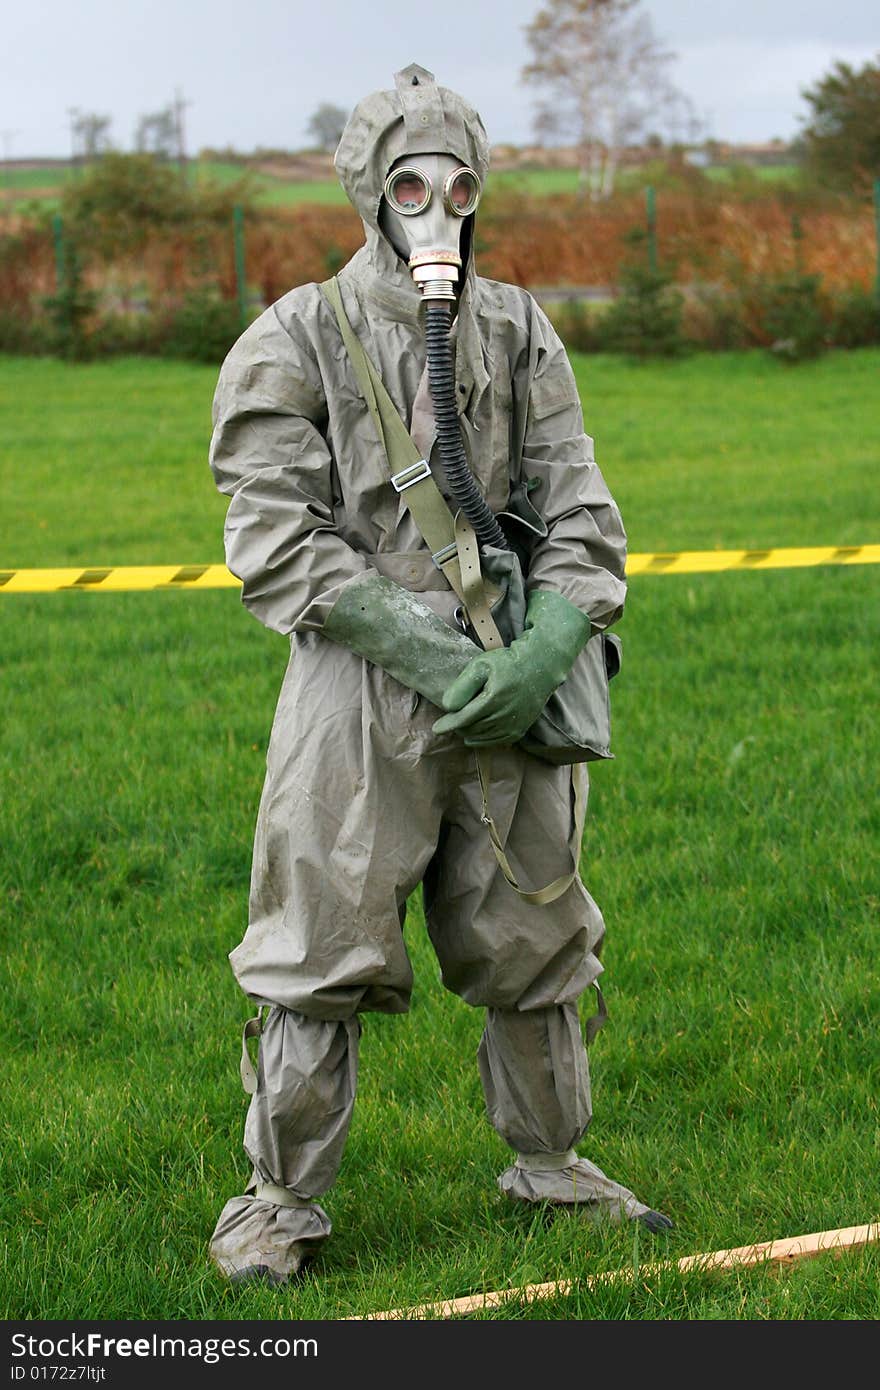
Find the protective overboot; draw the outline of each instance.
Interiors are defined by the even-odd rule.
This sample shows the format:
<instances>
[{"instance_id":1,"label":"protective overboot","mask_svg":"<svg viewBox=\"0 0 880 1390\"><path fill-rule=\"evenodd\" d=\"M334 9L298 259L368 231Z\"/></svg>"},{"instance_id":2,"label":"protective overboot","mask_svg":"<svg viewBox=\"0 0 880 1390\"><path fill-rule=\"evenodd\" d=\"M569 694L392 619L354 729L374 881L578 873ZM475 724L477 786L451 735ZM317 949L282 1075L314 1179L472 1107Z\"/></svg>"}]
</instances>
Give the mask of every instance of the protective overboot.
<instances>
[{"instance_id":1,"label":"protective overboot","mask_svg":"<svg viewBox=\"0 0 880 1390\"><path fill-rule=\"evenodd\" d=\"M261 1183L256 1189L253 1184L244 1196L230 1199L223 1208L209 1246L210 1256L222 1273L233 1283L261 1280L280 1286L300 1274L319 1246L330 1234L331 1222L320 1204L300 1200L284 1189ZM270 1200L283 1196L283 1201Z\"/></svg>"},{"instance_id":2,"label":"protective overboot","mask_svg":"<svg viewBox=\"0 0 880 1390\"><path fill-rule=\"evenodd\" d=\"M637 1220L652 1232L673 1228L673 1222L664 1214L648 1207L637 1199L632 1191L608 1178L596 1165L571 1150L563 1154L519 1154L515 1163L498 1177L499 1188L513 1200L582 1209L592 1219L608 1219L615 1224L625 1220Z\"/></svg>"}]
</instances>

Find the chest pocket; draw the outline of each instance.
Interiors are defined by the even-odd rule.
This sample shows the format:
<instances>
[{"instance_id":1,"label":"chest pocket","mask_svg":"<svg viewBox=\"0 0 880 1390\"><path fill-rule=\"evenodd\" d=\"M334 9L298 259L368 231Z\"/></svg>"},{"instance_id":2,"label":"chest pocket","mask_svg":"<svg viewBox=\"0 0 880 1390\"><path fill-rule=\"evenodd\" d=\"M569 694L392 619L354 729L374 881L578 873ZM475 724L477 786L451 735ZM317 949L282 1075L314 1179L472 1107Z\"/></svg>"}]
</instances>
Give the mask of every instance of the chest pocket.
<instances>
[{"instance_id":1,"label":"chest pocket","mask_svg":"<svg viewBox=\"0 0 880 1390\"><path fill-rule=\"evenodd\" d=\"M530 392L529 407L529 419L542 420L568 408L579 406L580 402L575 383L565 378L540 376L533 379Z\"/></svg>"}]
</instances>

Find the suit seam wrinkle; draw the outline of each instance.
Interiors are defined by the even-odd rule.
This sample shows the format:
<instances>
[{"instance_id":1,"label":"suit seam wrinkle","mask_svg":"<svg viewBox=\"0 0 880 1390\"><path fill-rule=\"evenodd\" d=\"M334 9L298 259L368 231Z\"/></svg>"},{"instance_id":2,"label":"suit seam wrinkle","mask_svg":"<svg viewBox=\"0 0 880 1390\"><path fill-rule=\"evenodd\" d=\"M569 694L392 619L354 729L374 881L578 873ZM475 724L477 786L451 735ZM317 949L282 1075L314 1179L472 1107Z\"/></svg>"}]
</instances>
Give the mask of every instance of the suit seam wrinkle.
<instances>
[{"instance_id":1,"label":"suit seam wrinkle","mask_svg":"<svg viewBox=\"0 0 880 1390\"><path fill-rule=\"evenodd\" d=\"M294 336L290 329L280 316L278 305L282 300L276 300L271 306L271 310L276 322L292 346L303 352L308 359L313 363L323 386L323 378L317 356L313 351L310 344L302 342ZM316 297L319 309L325 301L319 291ZM319 288L315 284L316 291Z\"/></svg>"}]
</instances>

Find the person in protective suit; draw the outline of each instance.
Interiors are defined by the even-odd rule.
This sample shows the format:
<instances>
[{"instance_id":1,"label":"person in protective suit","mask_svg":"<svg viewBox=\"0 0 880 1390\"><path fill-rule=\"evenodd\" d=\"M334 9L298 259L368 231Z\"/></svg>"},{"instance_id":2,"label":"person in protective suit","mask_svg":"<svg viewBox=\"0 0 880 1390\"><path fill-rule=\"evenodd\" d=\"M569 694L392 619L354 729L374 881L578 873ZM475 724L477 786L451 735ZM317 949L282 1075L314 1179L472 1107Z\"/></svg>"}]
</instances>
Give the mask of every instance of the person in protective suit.
<instances>
[{"instance_id":1,"label":"person in protective suit","mask_svg":"<svg viewBox=\"0 0 880 1390\"><path fill-rule=\"evenodd\" d=\"M411 515L405 481L390 482L388 459L325 286L300 285L263 313L243 334L224 361L215 397L211 465L219 490L230 497L225 530L227 564L243 583L243 602L267 627L291 636L291 656L277 705L256 831L247 933L229 958L240 987L260 1006L257 1074L244 1050L241 1076L251 1095L243 1143L254 1172L245 1193L226 1202L211 1241L211 1258L228 1277L286 1281L331 1232L319 1201L337 1176L354 1104L361 1013L407 1011L413 978L402 931L408 896L422 883L427 927L447 988L486 1012L478 1059L489 1119L515 1155L498 1184L512 1199L570 1205L659 1228L672 1224L574 1151L591 1119L590 1081L577 1001L599 976L603 918L575 871L584 818L585 769L551 765L517 746L590 639L618 620L624 604L625 534L617 508L593 459L571 367L554 329L526 290L478 277L472 252L474 213L488 169L487 137L476 110L414 63L355 108L336 151L335 170L364 223L367 242L338 274L342 311L453 512L459 509L438 446L438 432L460 430L467 447L471 489L491 524L525 488L544 525L528 559L526 627L508 646L485 652L462 627L462 604ZM492 820L502 850L532 882L568 874L550 905L515 891L488 838L476 756L491 749ZM453 310L454 381L429 379L424 302Z\"/></svg>"}]
</instances>

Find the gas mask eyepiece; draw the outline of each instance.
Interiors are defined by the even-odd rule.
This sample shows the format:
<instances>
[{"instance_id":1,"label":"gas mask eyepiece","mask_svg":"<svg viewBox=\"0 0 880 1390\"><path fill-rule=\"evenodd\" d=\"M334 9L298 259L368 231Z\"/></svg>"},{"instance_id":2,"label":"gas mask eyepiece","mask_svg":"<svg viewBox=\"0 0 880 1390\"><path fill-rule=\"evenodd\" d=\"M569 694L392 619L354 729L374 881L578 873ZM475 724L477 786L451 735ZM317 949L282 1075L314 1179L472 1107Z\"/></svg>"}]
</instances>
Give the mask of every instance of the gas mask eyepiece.
<instances>
[{"instance_id":1,"label":"gas mask eyepiece","mask_svg":"<svg viewBox=\"0 0 880 1390\"><path fill-rule=\"evenodd\" d=\"M399 254L405 259L425 299L454 299L461 266L460 237L463 220L476 210L481 194L481 184L476 173L449 155L418 156L418 162L397 161L386 178L379 220L381 228Z\"/></svg>"}]
</instances>

